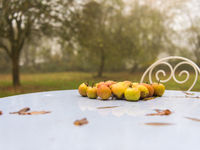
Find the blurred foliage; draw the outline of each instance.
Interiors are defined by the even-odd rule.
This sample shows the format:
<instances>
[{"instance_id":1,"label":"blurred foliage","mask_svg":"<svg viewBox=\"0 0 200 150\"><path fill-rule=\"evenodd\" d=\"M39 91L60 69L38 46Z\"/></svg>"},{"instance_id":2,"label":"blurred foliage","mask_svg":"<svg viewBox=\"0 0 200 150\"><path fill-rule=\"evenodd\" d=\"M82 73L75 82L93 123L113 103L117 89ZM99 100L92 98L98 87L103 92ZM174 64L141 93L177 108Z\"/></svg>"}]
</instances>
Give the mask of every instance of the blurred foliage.
<instances>
[{"instance_id":1,"label":"blurred foliage","mask_svg":"<svg viewBox=\"0 0 200 150\"><path fill-rule=\"evenodd\" d=\"M0 65L1 63L0 68L1 73L9 73L11 68L11 66L9 58L7 55L4 51L0 51Z\"/></svg>"},{"instance_id":2,"label":"blurred foliage","mask_svg":"<svg viewBox=\"0 0 200 150\"><path fill-rule=\"evenodd\" d=\"M190 54L193 54L190 56L194 56L195 60L198 66L199 65L200 67L200 25L199 27L200 23L200 18L198 18L194 21L195 20L191 20L191 25L190 27L186 32L188 36L187 36L188 38L187 43L188 41L188 45L190 45Z\"/></svg>"},{"instance_id":3,"label":"blurred foliage","mask_svg":"<svg viewBox=\"0 0 200 150\"><path fill-rule=\"evenodd\" d=\"M6 52L9 57L12 64L12 77L14 86L19 86L20 84L19 67L21 59L21 52L26 44L32 40L37 34L38 39L43 33L47 35L52 34L52 27L59 27L60 23L62 20L62 15L60 15L61 6L66 6L65 9L68 7L65 4L71 3L71 0L66 2L61 0L56 1L46 0L30 0L32 1L24 0L2 0L0 7L0 48Z\"/></svg>"},{"instance_id":4,"label":"blurred foliage","mask_svg":"<svg viewBox=\"0 0 200 150\"><path fill-rule=\"evenodd\" d=\"M200 65L200 49L199 20L192 20L190 28L180 33L182 37L173 29L173 23L176 16L176 10L184 10L184 5L187 1L181 1L178 7L178 2L174 5L166 2L162 3L151 3L147 1L134 1L129 6L122 0L85 0L81 1L75 0L35 0L31 1L23 0L2 0L0 4L0 73L13 72L13 76L19 75L19 66L22 72L53 72L76 71L91 72L95 76L102 76L104 72L117 72L124 71L132 73L142 71L157 59L162 56L173 55L177 54L188 57L194 60ZM180 43L188 43L184 47Z\"/></svg>"}]
</instances>

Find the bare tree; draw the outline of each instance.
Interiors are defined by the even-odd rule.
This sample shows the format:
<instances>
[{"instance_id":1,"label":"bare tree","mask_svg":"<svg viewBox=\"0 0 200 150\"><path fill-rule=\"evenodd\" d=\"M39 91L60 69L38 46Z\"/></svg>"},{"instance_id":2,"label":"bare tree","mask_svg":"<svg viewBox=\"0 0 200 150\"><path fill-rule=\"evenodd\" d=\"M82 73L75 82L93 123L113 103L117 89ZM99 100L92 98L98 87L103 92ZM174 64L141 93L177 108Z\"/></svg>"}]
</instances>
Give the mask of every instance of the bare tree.
<instances>
[{"instance_id":1,"label":"bare tree","mask_svg":"<svg viewBox=\"0 0 200 150\"><path fill-rule=\"evenodd\" d=\"M19 66L20 60L20 55L24 45L29 37L37 34L44 33L48 33L50 30L52 25L58 24L59 16L58 18L59 9L58 4L62 5L61 0L54 2L50 0L8 0L2 0L0 6L0 48L4 50L8 55L12 63L12 77L14 86L20 86L20 70Z\"/></svg>"}]
</instances>

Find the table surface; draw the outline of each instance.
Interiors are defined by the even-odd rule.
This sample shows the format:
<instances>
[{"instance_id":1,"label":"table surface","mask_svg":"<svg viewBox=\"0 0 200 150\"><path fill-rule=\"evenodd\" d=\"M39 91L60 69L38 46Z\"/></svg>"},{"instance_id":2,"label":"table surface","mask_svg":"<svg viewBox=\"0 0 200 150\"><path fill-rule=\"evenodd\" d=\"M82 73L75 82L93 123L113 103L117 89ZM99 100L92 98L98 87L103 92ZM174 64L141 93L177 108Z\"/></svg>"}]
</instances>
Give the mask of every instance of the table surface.
<instances>
[{"instance_id":1,"label":"table surface","mask_svg":"<svg viewBox=\"0 0 200 150\"><path fill-rule=\"evenodd\" d=\"M145 150L149 149L154 150L170 150L168 149L196 150L200 150L200 122L187 119L186 117L200 118L200 99L196 98L186 98L184 93L180 91L166 91L163 97L160 97L152 100L135 102L130 102L122 100L111 100L105 101L90 99L79 96L78 91L76 90L69 90L65 91L61 91L45 92L21 95L3 98L0 98L0 110L4 111L0 118L0 150L84 150ZM40 111L40 110L51 111L51 114L35 115L11 115L9 112L17 111L25 107L29 107L33 110ZM168 116L146 116L146 114L154 112L153 109L170 109L173 113ZM84 118L85 116L89 122L87 125L81 126L76 126L72 123L76 120ZM158 122L171 123L174 125L164 126L154 126L144 125L149 122ZM97 109L97 107L103 107L106 106L118 106L120 107L105 109ZM197 91L194 95L200 95Z\"/></svg>"}]
</instances>

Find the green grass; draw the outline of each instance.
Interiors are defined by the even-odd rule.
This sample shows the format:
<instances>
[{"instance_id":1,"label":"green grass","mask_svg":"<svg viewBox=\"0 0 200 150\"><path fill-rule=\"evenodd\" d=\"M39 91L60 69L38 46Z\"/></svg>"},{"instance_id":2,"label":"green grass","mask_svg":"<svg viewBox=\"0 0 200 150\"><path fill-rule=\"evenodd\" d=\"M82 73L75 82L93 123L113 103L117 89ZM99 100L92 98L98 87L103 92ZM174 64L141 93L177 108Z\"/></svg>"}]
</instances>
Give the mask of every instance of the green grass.
<instances>
[{"instance_id":1,"label":"green grass","mask_svg":"<svg viewBox=\"0 0 200 150\"><path fill-rule=\"evenodd\" d=\"M103 78L95 78L93 74L89 73L75 72L65 72L63 73L57 73L35 74L21 74L21 83L22 83L21 87L17 88L16 89L12 87L12 83L11 76L9 75L0 75L0 97L4 97L19 94L38 92L45 91L62 90L73 89L77 89L78 85L83 82L90 81L90 83L94 82L98 82L104 80L118 80L116 81L130 80L135 82L139 82L142 75L142 73L138 73L132 74L123 72L121 73L105 73ZM167 83L165 83L166 87L166 89L183 90L187 90L192 83L195 75L191 75L191 77L189 81L182 85L176 83L172 80L171 80ZM193 89L195 91L200 91L200 79L198 79L198 81ZM179 79L181 80L185 79L185 76L183 76Z\"/></svg>"}]
</instances>

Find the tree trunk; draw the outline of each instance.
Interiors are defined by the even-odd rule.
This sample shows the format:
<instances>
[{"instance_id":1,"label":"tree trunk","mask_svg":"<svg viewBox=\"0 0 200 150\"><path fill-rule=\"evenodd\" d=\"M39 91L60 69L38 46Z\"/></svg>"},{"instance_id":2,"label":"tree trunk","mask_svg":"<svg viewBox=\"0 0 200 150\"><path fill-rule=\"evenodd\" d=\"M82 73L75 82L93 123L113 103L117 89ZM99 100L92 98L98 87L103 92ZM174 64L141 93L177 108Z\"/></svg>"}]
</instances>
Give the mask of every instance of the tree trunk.
<instances>
[{"instance_id":1,"label":"tree trunk","mask_svg":"<svg viewBox=\"0 0 200 150\"><path fill-rule=\"evenodd\" d=\"M103 49L101 49L101 55L100 60L100 64L97 77L102 77L103 72L104 68L105 60L105 54Z\"/></svg>"},{"instance_id":2,"label":"tree trunk","mask_svg":"<svg viewBox=\"0 0 200 150\"><path fill-rule=\"evenodd\" d=\"M12 64L12 76L13 86L16 87L20 86L20 79L19 72L20 74L19 69L19 55L16 55L11 58Z\"/></svg>"}]
</instances>

